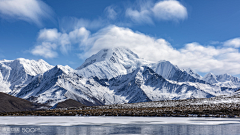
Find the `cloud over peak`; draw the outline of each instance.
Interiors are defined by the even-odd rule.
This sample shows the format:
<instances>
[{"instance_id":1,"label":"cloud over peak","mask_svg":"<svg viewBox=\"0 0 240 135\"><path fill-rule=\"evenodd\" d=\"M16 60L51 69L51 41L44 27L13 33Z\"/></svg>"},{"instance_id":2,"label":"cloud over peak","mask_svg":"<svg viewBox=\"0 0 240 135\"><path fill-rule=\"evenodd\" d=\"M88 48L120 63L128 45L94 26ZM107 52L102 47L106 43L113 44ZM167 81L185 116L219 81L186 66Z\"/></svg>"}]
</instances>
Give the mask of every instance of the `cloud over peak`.
<instances>
[{"instance_id":1,"label":"cloud over peak","mask_svg":"<svg viewBox=\"0 0 240 135\"><path fill-rule=\"evenodd\" d=\"M198 72L212 72L217 74L228 73L236 75L236 74L240 74L240 54L239 50L231 47L220 46L216 48L217 47L211 46L204 46L200 44L195 42L186 44L183 48L179 49L173 48L171 44L164 39L161 38L157 39L139 32L135 32L128 28L119 27L115 26L111 26L105 28L94 34L89 37L86 45L84 46L89 46L87 50L82 54L81 53L80 58L86 58L96 53L101 49L105 48L118 47L126 47L130 49L136 53L141 57L152 61L166 60L171 62L176 65L177 65L181 68L190 68Z\"/></svg>"},{"instance_id":2,"label":"cloud over peak","mask_svg":"<svg viewBox=\"0 0 240 135\"><path fill-rule=\"evenodd\" d=\"M202 73L211 72L218 74L229 73L235 75L240 74L240 52L235 46L231 46L221 45L217 47L211 45L205 46L200 44L196 42L185 44L182 48L178 49L173 48L171 44L164 39L160 38L158 39L144 34L137 31L132 31L131 29L112 25L99 30L96 33L92 34L85 28L76 29L68 33L63 33L59 32L55 29L44 29L40 31L38 39L41 44L36 46L32 51L32 54L42 56L48 58L52 58L57 56L57 49L59 48L62 53L67 53L73 44L77 44L82 52L79 56L83 60L98 52L100 50L105 48L120 47L126 47L130 49L144 59L156 62L162 60L166 60L180 67L185 69L190 68L198 72L204 72ZM227 43L233 40L235 44L235 38L224 42Z\"/></svg>"}]
</instances>

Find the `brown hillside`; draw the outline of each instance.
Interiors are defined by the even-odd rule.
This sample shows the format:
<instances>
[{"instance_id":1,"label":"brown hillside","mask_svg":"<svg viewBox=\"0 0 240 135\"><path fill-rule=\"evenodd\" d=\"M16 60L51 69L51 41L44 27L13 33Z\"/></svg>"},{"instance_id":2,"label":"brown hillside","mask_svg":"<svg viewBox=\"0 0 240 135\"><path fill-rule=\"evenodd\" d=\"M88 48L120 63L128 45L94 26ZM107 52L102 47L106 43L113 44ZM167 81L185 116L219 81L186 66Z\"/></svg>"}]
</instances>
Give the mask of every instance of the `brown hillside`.
<instances>
[{"instance_id":1,"label":"brown hillside","mask_svg":"<svg viewBox=\"0 0 240 135\"><path fill-rule=\"evenodd\" d=\"M59 103L58 104L56 107L57 108L62 108L75 107L82 107L86 105L80 103L76 101L71 99L68 99L64 101Z\"/></svg>"},{"instance_id":2,"label":"brown hillside","mask_svg":"<svg viewBox=\"0 0 240 135\"><path fill-rule=\"evenodd\" d=\"M18 111L33 110L34 108L34 107L33 103L30 102L26 100L22 99L9 95L5 93L0 92L0 112L13 112Z\"/></svg>"}]
</instances>

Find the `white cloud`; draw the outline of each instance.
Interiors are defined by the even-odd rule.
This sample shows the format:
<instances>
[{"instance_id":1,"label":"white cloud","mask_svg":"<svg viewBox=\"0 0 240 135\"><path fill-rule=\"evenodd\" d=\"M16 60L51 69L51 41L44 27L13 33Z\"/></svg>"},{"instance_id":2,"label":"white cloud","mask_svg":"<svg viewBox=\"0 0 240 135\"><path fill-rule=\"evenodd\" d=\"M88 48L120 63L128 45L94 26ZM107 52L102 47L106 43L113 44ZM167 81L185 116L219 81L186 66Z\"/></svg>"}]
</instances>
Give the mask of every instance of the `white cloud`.
<instances>
[{"instance_id":1,"label":"white cloud","mask_svg":"<svg viewBox=\"0 0 240 135\"><path fill-rule=\"evenodd\" d=\"M114 6L109 6L105 8L105 11L108 18L112 20L115 20L117 16L117 13L113 7Z\"/></svg>"},{"instance_id":2,"label":"white cloud","mask_svg":"<svg viewBox=\"0 0 240 135\"><path fill-rule=\"evenodd\" d=\"M153 22L151 16L151 12L148 10L141 10L141 11L130 9L132 8L128 8L126 11L126 16L131 18L131 20L137 23L144 23L153 24Z\"/></svg>"},{"instance_id":3,"label":"white cloud","mask_svg":"<svg viewBox=\"0 0 240 135\"><path fill-rule=\"evenodd\" d=\"M152 9L153 12L155 17L158 19L163 20L179 20L187 18L187 9L179 2L175 0L164 0L166 1L161 1L155 4L155 5Z\"/></svg>"},{"instance_id":4,"label":"white cloud","mask_svg":"<svg viewBox=\"0 0 240 135\"><path fill-rule=\"evenodd\" d=\"M58 45L47 42L42 42L42 43L41 45L37 45L31 52L33 55L37 55L41 56L45 58L53 58L58 56L56 55L58 55L56 51L53 50L56 50L57 46Z\"/></svg>"},{"instance_id":5,"label":"white cloud","mask_svg":"<svg viewBox=\"0 0 240 135\"><path fill-rule=\"evenodd\" d=\"M35 48L30 52L34 55L38 55L42 56L46 58L53 58L57 56L57 54L56 49L57 51L58 47L63 54L67 54L71 49L72 44L80 44L86 41L88 37L90 34L90 32L83 27L79 29L75 29L75 30L68 33L62 33L57 31L59 30L55 29L44 29L40 30L38 37L38 43L40 43L40 45L35 46ZM46 54L44 53L45 51L46 53Z\"/></svg>"},{"instance_id":6,"label":"white cloud","mask_svg":"<svg viewBox=\"0 0 240 135\"><path fill-rule=\"evenodd\" d=\"M69 37L72 43L86 42L86 39L87 41L89 34L90 36L90 32L87 30L85 29L87 28L82 27L79 29L74 29L76 30L72 31L69 33Z\"/></svg>"},{"instance_id":7,"label":"white cloud","mask_svg":"<svg viewBox=\"0 0 240 135\"><path fill-rule=\"evenodd\" d=\"M65 33L61 34L61 36L59 38L57 43L60 45L60 49L62 53L67 54L70 49L71 51L71 43L69 37L69 35Z\"/></svg>"},{"instance_id":8,"label":"white cloud","mask_svg":"<svg viewBox=\"0 0 240 135\"><path fill-rule=\"evenodd\" d=\"M119 47L126 47L130 49L144 59L152 61L167 60L180 67L181 68L190 68L198 72L212 72L218 74L225 73L229 73L235 75L240 74L240 53L238 49L233 47L224 45L220 45L216 47L210 45L206 46L201 45L195 42L186 44L185 46L180 49L173 48L171 44L164 39L157 39L139 32L135 32L128 28L119 27L115 26L110 26L104 28L93 34L92 34L85 28L76 29L68 33L63 33L59 32L55 29L44 29L39 32L38 42L42 42L32 50L32 54L42 56L48 58L52 58L57 56L57 50L59 49L62 53L66 53L71 49L71 45L78 44L83 53L79 54L80 58L85 59L96 53L100 50L104 48ZM227 43L228 41L224 42Z\"/></svg>"},{"instance_id":9,"label":"white cloud","mask_svg":"<svg viewBox=\"0 0 240 135\"><path fill-rule=\"evenodd\" d=\"M86 58L98 52L100 49L121 46L127 47L133 51L141 57L152 61L167 60L180 67L181 68L190 68L198 72L211 72L219 74L221 73L240 74L240 54L238 49L227 47L221 46L217 48L213 46L204 46L197 43L192 43L186 44L183 48L178 50L173 48L170 43L163 39L156 39L152 37L146 35L139 32L133 32L131 29L114 26L109 26L111 27L104 28L96 33L90 36L84 43L85 46L88 46L89 50L88 48L83 54L80 54L80 58ZM82 43L80 47L84 47Z\"/></svg>"},{"instance_id":10,"label":"white cloud","mask_svg":"<svg viewBox=\"0 0 240 135\"><path fill-rule=\"evenodd\" d=\"M44 40L51 41L55 41L59 38L60 34L57 29L44 29L40 30L38 38L38 40Z\"/></svg>"},{"instance_id":11,"label":"white cloud","mask_svg":"<svg viewBox=\"0 0 240 135\"><path fill-rule=\"evenodd\" d=\"M225 46L229 46L237 48L240 48L240 38L239 37L237 38L231 39L225 42L224 43Z\"/></svg>"},{"instance_id":12,"label":"white cloud","mask_svg":"<svg viewBox=\"0 0 240 135\"><path fill-rule=\"evenodd\" d=\"M147 3L141 3L140 6L140 10L134 10L131 8L127 8L125 14L128 17L132 20L137 23L147 23L152 24L153 22L153 18L157 19L158 20L171 20L176 21L186 19L188 15L186 7L185 7L179 2L175 0L163 0L165 1L160 1L154 4L148 1Z\"/></svg>"},{"instance_id":13,"label":"white cloud","mask_svg":"<svg viewBox=\"0 0 240 135\"><path fill-rule=\"evenodd\" d=\"M49 6L48 6L43 2L40 0L0 0L0 15L5 18L11 17L9 18L11 18L23 20L28 22L32 22L38 25L41 25L42 23L42 18L51 18L52 11Z\"/></svg>"}]
</instances>

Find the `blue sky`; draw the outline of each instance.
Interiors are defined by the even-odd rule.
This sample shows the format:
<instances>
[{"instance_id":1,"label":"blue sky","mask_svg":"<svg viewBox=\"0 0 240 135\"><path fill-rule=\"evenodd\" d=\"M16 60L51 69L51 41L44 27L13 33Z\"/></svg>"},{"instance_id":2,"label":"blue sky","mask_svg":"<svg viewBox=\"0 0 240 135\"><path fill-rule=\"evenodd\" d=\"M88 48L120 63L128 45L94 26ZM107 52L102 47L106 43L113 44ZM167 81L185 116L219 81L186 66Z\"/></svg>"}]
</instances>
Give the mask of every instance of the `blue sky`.
<instances>
[{"instance_id":1,"label":"blue sky","mask_svg":"<svg viewBox=\"0 0 240 135\"><path fill-rule=\"evenodd\" d=\"M218 74L229 73L236 76L240 75L240 55L239 51L240 45L240 17L239 0L233 0L230 2L226 0L197 1L187 0L167 0L163 1L149 0L106 0L102 1L96 0L91 0L87 1L83 0L47 0L7 0L0 0L0 59L15 59L21 57L29 59L43 59L52 65L68 65L73 68L76 68L82 64L86 58L103 48L109 47L122 46L128 47L141 57L152 61L167 60L177 65L181 68L190 68L202 75L208 72L212 72Z\"/></svg>"}]
</instances>

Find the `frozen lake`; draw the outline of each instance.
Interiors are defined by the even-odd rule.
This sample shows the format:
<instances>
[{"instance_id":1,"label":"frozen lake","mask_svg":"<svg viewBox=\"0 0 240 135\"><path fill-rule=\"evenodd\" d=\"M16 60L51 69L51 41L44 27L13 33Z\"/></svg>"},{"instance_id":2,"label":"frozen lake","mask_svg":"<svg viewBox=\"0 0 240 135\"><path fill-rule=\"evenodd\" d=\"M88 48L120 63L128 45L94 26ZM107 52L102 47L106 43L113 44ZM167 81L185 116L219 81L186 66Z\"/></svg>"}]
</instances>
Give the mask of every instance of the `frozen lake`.
<instances>
[{"instance_id":1,"label":"frozen lake","mask_svg":"<svg viewBox=\"0 0 240 135\"><path fill-rule=\"evenodd\" d=\"M45 117L33 117L26 117L0 117L0 134L38 134L51 135L56 134L63 135L96 134L96 135L107 134L155 134L153 135L162 134L178 134L183 135L190 134L188 135L197 134L215 134L217 135L226 134L236 135L240 133L240 119L232 118L196 118L162 117L51 117L53 116Z\"/></svg>"}]
</instances>

